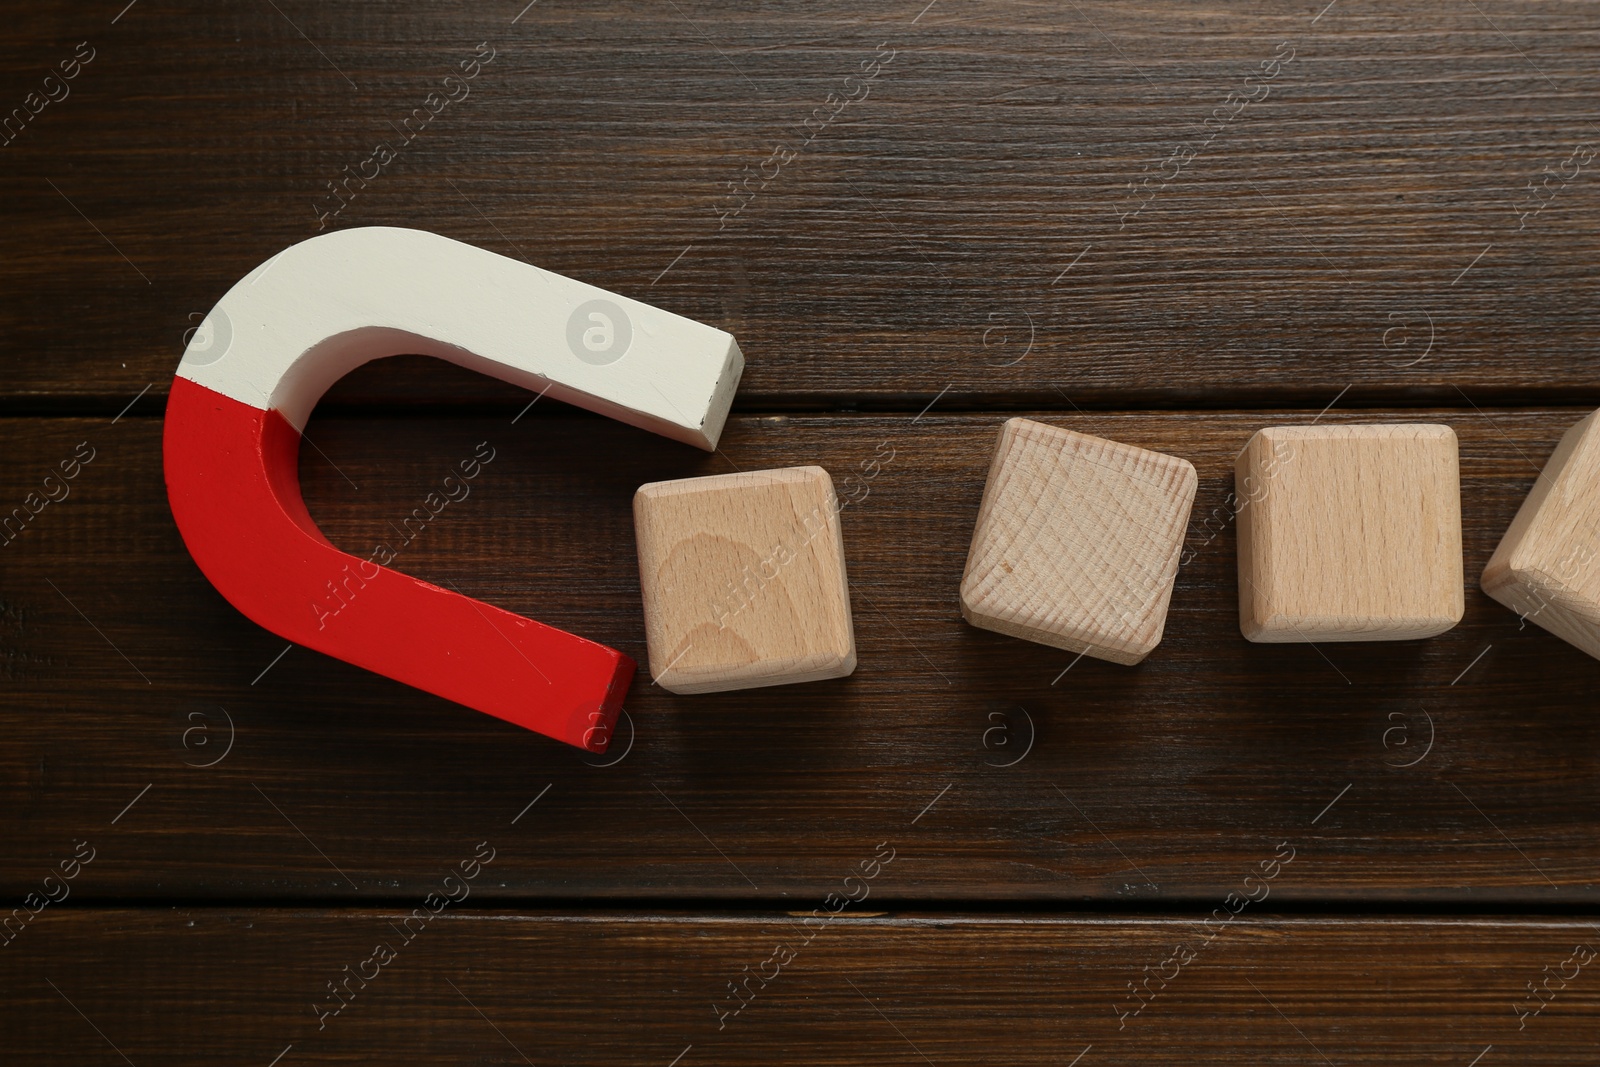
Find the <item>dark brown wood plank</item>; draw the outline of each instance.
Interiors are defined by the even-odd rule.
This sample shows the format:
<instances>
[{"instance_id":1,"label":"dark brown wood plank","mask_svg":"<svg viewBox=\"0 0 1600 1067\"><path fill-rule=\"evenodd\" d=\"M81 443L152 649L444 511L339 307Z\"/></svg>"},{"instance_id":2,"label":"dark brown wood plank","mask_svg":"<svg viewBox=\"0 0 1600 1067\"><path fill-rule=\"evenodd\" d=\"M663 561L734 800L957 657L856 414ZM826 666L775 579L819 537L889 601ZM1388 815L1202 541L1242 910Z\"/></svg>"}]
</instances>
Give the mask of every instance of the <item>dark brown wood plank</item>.
<instances>
[{"instance_id":1,"label":"dark brown wood plank","mask_svg":"<svg viewBox=\"0 0 1600 1067\"><path fill-rule=\"evenodd\" d=\"M0 956L8 1063L167 1064L402 1062L416 1064L935 1064L989 1062L1064 1065L1252 1063L1370 1065L1502 1063L1593 1064L1597 1050L1599 933L1588 922L1484 920L1234 920L1209 940L1196 921L842 916L809 936L783 915L736 918L472 913L452 909L399 930L410 910L284 911L239 909L75 910L67 906L42 913ZM731 1016L729 985L761 972L745 984L747 1007ZM1156 971L1143 1011L1127 987ZM394 955L380 968L374 953L380 944ZM327 985L348 982L336 1000Z\"/></svg>"},{"instance_id":2,"label":"dark brown wood plank","mask_svg":"<svg viewBox=\"0 0 1600 1067\"><path fill-rule=\"evenodd\" d=\"M0 886L18 897L73 839L91 838L105 857L74 891L82 899L414 897L466 841L513 831L539 843L499 863L483 897L808 900L877 842L917 835L877 894L885 900L1219 901L1277 841L1290 840L1303 854L1273 899L1593 905L1600 862L1600 737L1594 711L1600 664L1469 589L1466 621L1429 642L1312 646L1252 646L1237 633L1233 529L1224 506L1234 453L1261 424L1310 420L1317 412L1045 415L1059 424L1191 458L1200 472L1200 492L1164 642L1141 667L1121 668L967 627L955 595L999 415L735 418L720 454L709 455L547 403L521 419L313 419L301 469L310 509L337 544L366 555L482 440L497 451L471 491L399 552L397 567L644 657L629 501L637 484L662 478L815 462L830 468L844 493L868 493L842 515L861 661L855 676L832 682L701 697L672 697L639 678L627 703L637 740L615 767L588 767L574 750L283 642L245 620L208 587L180 545L162 494L158 420L0 419L0 499L17 504L85 440L96 457L3 553L6 687L0 755ZM1556 440L1582 412L1562 411L1394 412L1394 418L1450 420L1462 440L1467 571L1474 579ZM1372 419L1334 409L1323 420Z\"/></svg>"},{"instance_id":3,"label":"dark brown wood plank","mask_svg":"<svg viewBox=\"0 0 1600 1067\"><path fill-rule=\"evenodd\" d=\"M485 40L497 57L342 210L330 225L400 224L437 230L731 329L751 359L740 401L747 411L782 405L919 405L948 387L948 401L1053 405L1058 385L1086 406L1322 404L1349 385L1352 399L1409 403L1600 402L1592 351L1600 304L1591 104L1600 85L1594 20L1572 3L1301 5L914 0L865 12L856 4L615 3L466 5L450 2L252 5L192 1L100 10L44 5L17 11L0 46L0 108L19 106L86 39L96 58L0 152L0 329L7 361L0 405L114 412L148 385L152 410L173 374L185 330L246 270L319 229L331 181L344 180ZM417 365L360 374L336 391L343 402L519 401L497 383ZM824 125L831 92L860 96Z\"/></svg>"}]
</instances>

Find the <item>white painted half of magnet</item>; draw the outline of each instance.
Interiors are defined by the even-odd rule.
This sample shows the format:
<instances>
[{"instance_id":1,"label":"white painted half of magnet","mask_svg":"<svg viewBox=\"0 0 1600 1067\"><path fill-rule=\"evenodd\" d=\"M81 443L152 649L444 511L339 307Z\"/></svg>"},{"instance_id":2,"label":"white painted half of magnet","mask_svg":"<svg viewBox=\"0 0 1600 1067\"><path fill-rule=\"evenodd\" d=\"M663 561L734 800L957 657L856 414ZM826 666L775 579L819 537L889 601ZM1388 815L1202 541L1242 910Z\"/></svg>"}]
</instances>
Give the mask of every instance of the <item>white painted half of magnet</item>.
<instances>
[{"instance_id":1,"label":"white painted half of magnet","mask_svg":"<svg viewBox=\"0 0 1600 1067\"><path fill-rule=\"evenodd\" d=\"M255 269L225 294L191 338L178 375L252 407L277 410L296 430L302 429L318 399L337 379L372 359L403 353L434 356L706 450L715 449L744 364L736 340L727 332L608 291L437 234L406 228L364 227L334 231L291 246Z\"/></svg>"}]
</instances>

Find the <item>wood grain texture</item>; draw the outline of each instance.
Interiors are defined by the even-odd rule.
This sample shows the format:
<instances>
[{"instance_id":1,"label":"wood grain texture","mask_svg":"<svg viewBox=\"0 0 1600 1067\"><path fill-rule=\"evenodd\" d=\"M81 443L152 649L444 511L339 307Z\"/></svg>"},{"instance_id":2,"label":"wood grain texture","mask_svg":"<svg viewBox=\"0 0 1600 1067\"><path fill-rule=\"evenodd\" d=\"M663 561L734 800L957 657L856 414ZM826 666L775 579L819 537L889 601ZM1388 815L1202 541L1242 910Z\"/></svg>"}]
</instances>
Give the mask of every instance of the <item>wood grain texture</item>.
<instances>
[{"instance_id":1,"label":"wood grain texture","mask_svg":"<svg viewBox=\"0 0 1600 1067\"><path fill-rule=\"evenodd\" d=\"M12 814L0 844L0 883L15 901L85 837L104 857L76 884L74 899L419 898L464 842L513 825L539 847L498 863L482 897L805 901L894 833L918 833L875 900L1218 902L1285 836L1303 852L1273 900L1594 906L1600 877L1600 729L1592 710L1600 663L1472 590L1463 624L1434 640L1330 647L1253 645L1238 636L1234 528L1227 505L1237 451L1262 425L1311 420L1318 412L1038 415L1062 427L1192 459L1200 484L1162 646L1136 669L1101 663L970 627L959 616L958 588L1000 415L735 417L714 456L543 402L522 418L312 418L300 468L310 512L335 544L364 556L379 539L397 547L394 567L642 657L645 649L630 504L638 485L673 478L816 463L833 472L840 497L860 665L849 679L681 699L639 680L603 768L549 741L271 638L230 609L186 558L162 495L156 420L0 420L0 493L17 502L87 440L97 455L3 554L6 607L0 617L10 698L0 708L0 807ZM1548 455L1581 410L1399 411L1394 420L1450 423L1460 436L1466 561L1475 574L1489 557ZM408 540L394 530L484 440L497 450L470 492ZM1322 423L1371 422L1370 413L1332 409Z\"/></svg>"},{"instance_id":2,"label":"wood grain texture","mask_svg":"<svg viewBox=\"0 0 1600 1067\"><path fill-rule=\"evenodd\" d=\"M1600 421L1594 413L1576 423L1562 438L1481 575L1481 586L1488 595L1591 655L1600 658L1600 570L1595 567L1596 539L1600 526Z\"/></svg>"},{"instance_id":3,"label":"wood grain texture","mask_svg":"<svg viewBox=\"0 0 1600 1067\"><path fill-rule=\"evenodd\" d=\"M413 1064L885 1064L1010 1063L1089 1066L1135 1064L1466 1065L1492 1045L1484 1061L1583 1066L1594 1063L1600 983L1577 949L1600 950L1594 925L1575 921L1234 919L1210 941L1197 920L905 917L845 913L811 932L787 915L509 914L448 908L403 942L398 928L409 909L281 910L269 909L51 910L0 954L8 1062L138 1064L297 1063L403 1062ZM330 982L349 983L339 1014L318 1016ZM380 943L397 949L387 965L362 967ZM1127 986L1148 981L1144 1010ZM1180 945L1195 956L1185 967L1173 961ZM779 945L793 954L776 974Z\"/></svg>"},{"instance_id":4,"label":"wood grain texture","mask_svg":"<svg viewBox=\"0 0 1600 1067\"><path fill-rule=\"evenodd\" d=\"M1274 426L1257 432L1240 453L1235 468L1238 533L1240 628L1246 639L1266 643L1404 640L1434 637L1459 623L1465 608L1458 443L1454 430L1444 425L1375 423L1352 425Z\"/></svg>"},{"instance_id":5,"label":"wood grain texture","mask_svg":"<svg viewBox=\"0 0 1600 1067\"><path fill-rule=\"evenodd\" d=\"M749 357L741 407L922 404L947 388L945 404L1056 405L1058 386L1083 406L1303 404L1314 412L1348 386L1354 403L1600 403L1591 343L1600 320L1596 175L1580 146L1595 142L1596 27L1583 8L1558 0L1444 6L1425 0L1376 5L1139 3L913 0L867 11L840 0L794 6L701 1L467 5L445 1L267 5L185 1L89 9L50 4L17 10L0 45L0 110L15 107L84 39L97 55L2 153L0 277L4 405L115 412L149 385L141 411L157 411L189 329L245 271L323 226L390 224L428 228L729 330ZM494 401L513 413L527 398L503 384L419 362L356 376L337 393L342 403ZM455 101L408 139L403 125L483 41L497 52ZM381 142L402 150L365 186L350 182Z\"/></svg>"},{"instance_id":6,"label":"wood grain texture","mask_svg":"<svg viewBox=\"0 0 1600 1067\"><path fill-rule=\"evenodd\" d=\"M1330 4L911 0L903 6L620 0L114 3L10 10L0 59L0 516L14 516L0 551L0 905L0 941L0 1059L31 1063L872 1063L1594 1063L1593 963L1553 994L1527 988L1573 966L1600 898L1600 663L1470 589L1462 624L1428 642L1265 647L1238 637L1232 459L1255 430L1282 421L1447 421L1461 437L1466 566L1482 568L1563 432L1600 402L1596 127L1600 22L1568 0ZM639 680L611 752L592 758L272 638L227 607L183 552L163 496L156 420L183 346L225 290L271 254L325 229L380 224L429 229L730 331L749 361L721 452L697 454L428 358L384 359L340 381L313 420L300 463L311 511L336 544L362 554L393 537L401 569L643 656L646 645L628 500L641 483L770 467L823 464L838 482L862 669L844 680L683 699ZM957 587L1002 412L1192 459L1200 479L1162 645L1136 668L1099 663L966 626ZM716 1029L780 941L854 894L882 845L897 857L769 989ZM429 928L322 1030L315 1012L382 939ZM500 450L467 497L406 523L484 439ZM1272 909L1378 910L1499 909L1493 919L1282 919ZM420 920L461 878L485 839L499 848L464 902ZM1175 978L1161 978L1221 921L1226 931Z\"/></svg>"},{"instance_id":7,"label":"wood grain texture","mask_svg":"<svg viewBox=\"0 0 1600 1067\"><path fill-rule=\"evenodd\" d=\"M1161 639L1197 482L1193 466L1185 460L1081 434L1034 420L1013 417L1002 426L990 466L961 585L961 614L975 626L1128 666L1142 661Z\"/></svg>"},{"instance_id":8,"label":"wood grain texture","mask_svg":"<svg viewBox=\"0 0 1600 1067\"><path fill-rule=\"evenodd\" d=\"M640 487L633 499L644 620L652 679L668 692L691 695L848 677L857 661L839 512L841 504L827 470L810 466L657 482Z\"/></svg>"}]
</instances>

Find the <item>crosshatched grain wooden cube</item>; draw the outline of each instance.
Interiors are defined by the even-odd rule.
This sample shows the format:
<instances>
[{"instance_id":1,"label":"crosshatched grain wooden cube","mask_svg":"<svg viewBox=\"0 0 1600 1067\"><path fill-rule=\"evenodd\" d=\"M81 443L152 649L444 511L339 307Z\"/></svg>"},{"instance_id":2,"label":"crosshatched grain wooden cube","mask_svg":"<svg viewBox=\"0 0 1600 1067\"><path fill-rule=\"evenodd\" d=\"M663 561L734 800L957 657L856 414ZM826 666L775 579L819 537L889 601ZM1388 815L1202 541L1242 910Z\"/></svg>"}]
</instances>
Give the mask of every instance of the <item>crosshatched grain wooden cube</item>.
<instances>
[{"instance_id":1,"label":"crosshatched grain wooden cube","mask_svg":"<svg viewBox=\"0 0 1600 1067\"><path fill-rule=\"evenodd\" d=\"M1458 443L1454 430L1444 425L1372 424L1270 427L1255 433L1236 460L1240 626L1247 640L1266 643L1405 640L1435 636L1455 626L1464 613L1464 569L1461 538Z\"/></svg>"},{"instance_id":2,"label":"crosshatched grain wooden cube","mask_svg":"<svg viewBox=\"0 0 1600 1067\"><path fill-rule=\"evenodd\" d=\"M856 658L838 504L831 477L822 467L808 466L651 483L639 488L633 502L651 675L657 684L674 693L693 694L830 679L851 674Z\"/></svg>"},{"instance_id":3,"label":"crosshatched grain wooden cube","mask_svg":"<svg viewBox=\"0 0 1600 1067\"><path fill-rule=\"evenodd\" d=\"M1124 665L1142 661L1161 639L1197 481L1195 470L1187 460L1015 417L1002 426L982 500L960 592L963 617L975 626Z\"/></svg>"},{"instance_id":4,"label":"crosshatched grain wooden cube","mask_svg":"<svg viewBox=\"0 0 1600 1067\"><path fill-rule=\"evenodd\" d=\"M1600 658L1600 533L1600 411L1581 420L1564 435L1485 568L1479 584L1487 594L1528 619L1593 656Z\"/></svg>"}]
</instances>

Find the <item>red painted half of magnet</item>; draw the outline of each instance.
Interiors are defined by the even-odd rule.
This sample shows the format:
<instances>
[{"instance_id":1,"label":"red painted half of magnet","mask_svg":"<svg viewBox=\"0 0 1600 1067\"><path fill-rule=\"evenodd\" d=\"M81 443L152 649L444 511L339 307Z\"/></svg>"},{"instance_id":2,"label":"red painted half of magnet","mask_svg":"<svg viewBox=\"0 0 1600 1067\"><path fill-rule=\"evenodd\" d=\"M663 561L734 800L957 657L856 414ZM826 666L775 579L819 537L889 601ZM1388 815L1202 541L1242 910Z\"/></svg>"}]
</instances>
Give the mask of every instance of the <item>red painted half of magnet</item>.
<instances>
[{"instance_id":1,"label":"red painted half of magnet","mask_svg":"<svg viewBox=\"0 0 1600 1067\"><path fill-rule=\"evenodd\" d=\"M179 376L173 382L165 419L164 464L170 504L184 542L203 573L233 606L260 625L290 641L595 753L605 751L636 665L629 657L615 650L365 560L334 547L317 528L304 505L298 482L299 433L276 411L252 407Z\"/></svg>"}]
</instances>

